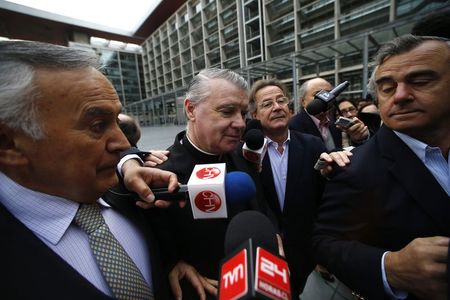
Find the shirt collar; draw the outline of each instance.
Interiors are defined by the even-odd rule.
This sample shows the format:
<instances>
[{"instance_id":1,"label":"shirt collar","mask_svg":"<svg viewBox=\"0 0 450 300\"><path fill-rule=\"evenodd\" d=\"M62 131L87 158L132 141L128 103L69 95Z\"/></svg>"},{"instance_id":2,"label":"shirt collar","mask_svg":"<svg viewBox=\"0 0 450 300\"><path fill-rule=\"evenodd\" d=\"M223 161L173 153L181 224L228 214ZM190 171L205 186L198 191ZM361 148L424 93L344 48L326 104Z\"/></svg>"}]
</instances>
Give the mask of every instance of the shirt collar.
<instances>
[{"instance_id":1,"label":"shirt collar","mask_svg":"<svg viewBox=\"0 0 450 300\"><path fill-rule=\"evenodd\" d=\"M288 134L287 138L282 144L284 147L290 140L290 130L288 130ZM268 144L270 145L271 144L277 144L278 146L278 143L272 140L267 136L266 136Z\"/></svg>"},{"instance_id":2,"label":"shirt collar","mask_svg":"<svg viewBox=\"0 0 450 300\"><path fill-rule=\"evenodd\" d=\"M305 109L306 112L311 118L313 122L316 126L317 128L321 128L320 127L321 120L317 118L313 115L309 114ZM329 118L327 117L329 116L326 116L327 120L325 121L330 122Z\"/></svg>"},{"instance_id":3,"label":"shirt collar","mask_svg":"<svg viewBox=\"0 0 450 300\"><path fill-rule=\"evenodd\" d=\"M201 149L196 145L193 142L190 138L187 132L186 131L186 135L185 135L190 144L197 150L202 153L207 155L214 156L220 156L217 154L210 153Z\"/></svg>"},{"instance_id":4,"label":"shirt collar","mask_svg":"<svg viewBox=\"0 0 450 300\"><path fill-rule=\"evenodd\" d=\"M79 203L63 198L34 191L19 185L0 171L0 184L2 187L0 190L0 201L12 215L25 225L29 229L54 245L58 243L70 225L79 207Z\"/></svg>"},{"instance_id":5,"label":"shirt collar","mask_svg":"<svg viewBox=\"0 0 450 300\"><path fill-rule=\"evenodd\" d=\"M437 147L432 147L424 143L405 134L395 131L393 132L413 151L424 164L426 161L426 156L427 150L434 150L438 149L439 151L441 150Z\"/></svg>"}]
</instances>

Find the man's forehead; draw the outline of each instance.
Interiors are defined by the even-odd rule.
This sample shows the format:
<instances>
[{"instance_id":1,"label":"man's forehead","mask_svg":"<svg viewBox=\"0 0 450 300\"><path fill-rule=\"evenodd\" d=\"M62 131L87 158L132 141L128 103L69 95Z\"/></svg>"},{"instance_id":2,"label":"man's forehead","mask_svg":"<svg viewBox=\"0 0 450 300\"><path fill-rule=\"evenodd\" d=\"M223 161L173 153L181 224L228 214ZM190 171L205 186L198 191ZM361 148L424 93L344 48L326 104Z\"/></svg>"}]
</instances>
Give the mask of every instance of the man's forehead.
<instances>
[{"instance_id":1,"label":"man's forehead","mask_svg":"<svg viewBox=\"0 0 450 300\"><path fill-rule=\"evenodd\" d=\"M278 93L284 95L283 90L279 87L275 85L268 85L259 89L255 94L256 97L259 98L263 98L269 96L271 95L269 94Z\"/></svg>"},{"instance_id":2,"label":"man's forehead","mask_svg":"<svg viewBox=\"0 0 450 300\"><path fill-rule=\"evenodd\" d=\"M439 41L427 41L405 53L389 56L378 66L377 75L385 71L396 70L403 70L406 68L423 68L444 67L442 66L448 67L450 63L450 49L447 43Z\"/></svg>"}]
</instances>

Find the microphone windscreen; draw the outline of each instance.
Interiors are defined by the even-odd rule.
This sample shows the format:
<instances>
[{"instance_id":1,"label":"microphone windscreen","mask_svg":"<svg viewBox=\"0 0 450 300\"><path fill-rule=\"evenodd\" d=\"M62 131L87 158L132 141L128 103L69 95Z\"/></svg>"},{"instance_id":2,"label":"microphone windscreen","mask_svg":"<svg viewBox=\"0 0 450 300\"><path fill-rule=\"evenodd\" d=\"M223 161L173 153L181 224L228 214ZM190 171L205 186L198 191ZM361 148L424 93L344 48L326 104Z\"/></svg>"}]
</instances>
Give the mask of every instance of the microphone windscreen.
<instances>
[{"instance_id":1,"label":"microphone windscreen","mask_svg":"<svg viewBox=\"0 0 450 300\"><path fill-rule=\"evenodd\" d=\"M224 247L225 255L229 254L237 249L246 241L251 238L254 245L259 246L268 251L275 254L278 253L278 246L275 229L272 223L265 215L257 211L249 210L237 214L230 222L226 231Z\"/></svg>"},{"instance_id":2,"label":"microphone windscreen","mask_svg":"<svg viewBox=\"0 0 450 300\"><path fill-rule=\"evenodd\" d=\"M247 147L252 150L257 150L261 148L264 144L264 135L262 131L257 129L251 129L245 134L244 139L245 142Z\"/></svg>"},{"instance_id":3,"label":"microphone windscreen","mask_svg":"<svg viewBox=\"0 0 450 300\"><path fill-rule=\"evenodd\" d=\"M307 105L306 110L309 114L314 116L315 115L319 114L319 113L327 111L328 103L324 101L317 98L315 98Z\"/></svg>"},{"instance_id":4,"label":"microphone windscreen","mask_svg":"<svg viewBox=\"0 0 450 300\"><path fill-rule=\"evenodd\" d=\"M225 188L226 202L232 206L238 204L247 203L256 196L256 186L252 178L247 173L240 171L234 171L226 174L225 177Z\"/></svg>"},{"instance_id":5,"label":"microphone windscreen","mask_svg":"<svg viewBox=\"0 0 450 300\"><path fill-rule=\"evenodd\" d=\"M261 120L255 119L251 119L247 121L246 126L246 132L252 129L263 130L262 125L260 121Z\"/></svg>"}]
</instances>

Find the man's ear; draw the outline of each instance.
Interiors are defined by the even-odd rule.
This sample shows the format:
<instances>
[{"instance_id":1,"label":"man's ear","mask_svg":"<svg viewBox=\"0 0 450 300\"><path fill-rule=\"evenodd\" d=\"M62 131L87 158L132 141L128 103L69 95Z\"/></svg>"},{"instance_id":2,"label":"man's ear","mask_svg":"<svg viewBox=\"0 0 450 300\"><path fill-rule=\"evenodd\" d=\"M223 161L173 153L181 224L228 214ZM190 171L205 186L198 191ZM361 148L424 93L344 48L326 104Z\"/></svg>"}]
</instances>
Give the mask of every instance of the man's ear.
<instances>
[{"instance_id":1,"label":"man's ear","mask_svg":"<svg viewBox=\"0 0 450 300\"><path fill-rule=\"evenodd\" d=\"M194 111L195 107L191 101L190 99L185 99L184 102L184 106L187 118L192 121L195 120L195 116Z\"/></svg>"},{"instance_id":2,"label":"man's ear","mask_svg":"<svg viewBox=\"0 0 450 300\"><path fill-rule=\"evenodd\" d=\"M300 106L304 108L306 107L305 102L305 98L301 98L299 102L300 102Z\"/></svg>"},{"instance_id":3,"label":"man's ear","mask_svg":"<svg viewBox=\"0 0 450 300\"><path fill-rule=\"evenodd\" d=\"M0 124L0 164L14 166L24 165L28 163L28 159L26 155L17 147L16 142L17 132L10 129Z\"/></svg>"}]
</instances>

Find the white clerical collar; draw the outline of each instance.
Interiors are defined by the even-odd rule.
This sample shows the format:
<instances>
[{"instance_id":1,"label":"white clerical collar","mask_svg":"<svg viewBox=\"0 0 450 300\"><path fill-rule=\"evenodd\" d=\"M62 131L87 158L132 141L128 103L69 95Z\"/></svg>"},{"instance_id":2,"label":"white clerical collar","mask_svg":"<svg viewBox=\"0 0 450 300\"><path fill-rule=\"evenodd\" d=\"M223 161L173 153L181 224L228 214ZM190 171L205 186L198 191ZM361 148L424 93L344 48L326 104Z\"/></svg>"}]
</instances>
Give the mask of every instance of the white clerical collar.
<instances>
[{"instance_id":1,"label":"white clerical collar","mask_svg":"<svg viewBox=\"0 0 450 300\"><path fill-rule=\"evenodd\" d=\"M193 142L190 138L187 132L186 133L186 137L192 146L197 150L202 153L207 154L205 155L216 156L220 156L220 154L216 154L210 153L201 149L196 145Z\"/></svg>"}]
</instances>

